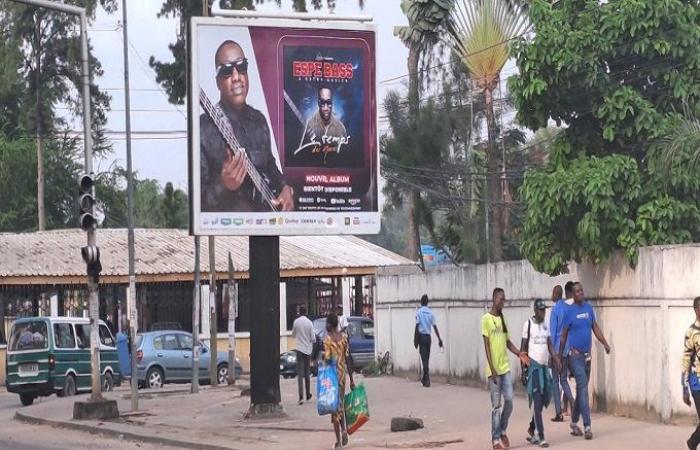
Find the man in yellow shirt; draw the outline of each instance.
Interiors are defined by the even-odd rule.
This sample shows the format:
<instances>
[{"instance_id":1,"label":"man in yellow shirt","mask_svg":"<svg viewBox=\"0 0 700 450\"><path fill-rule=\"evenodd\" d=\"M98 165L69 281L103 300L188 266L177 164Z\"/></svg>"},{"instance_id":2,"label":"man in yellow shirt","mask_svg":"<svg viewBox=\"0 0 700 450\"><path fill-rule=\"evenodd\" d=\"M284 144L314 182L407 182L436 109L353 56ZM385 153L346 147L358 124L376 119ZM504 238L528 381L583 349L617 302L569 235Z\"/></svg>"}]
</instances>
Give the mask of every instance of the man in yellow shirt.
<instances>
[{"instance_id":1,"label":"man in yellow shirt","mask_svg":"<svg viewBox=\"0 0 700 450\"><path fill-rule=\"evenodd\" d=\"M492 295L492 309L481 317L481 325L487 362L486 373L488 377L492 408L491 413L493 450L503 450L508 448L510 443L506 433L509 418L513 408L513 382L507 350L518 356L523 364L527 365L529 361L526 352L521 352L510 340L507 326L502 313L506 298L503 288L495 288Z\"/></svg>"},{"instance_id":2,"label":"man in yellow shirt","mask_svg":"<svg viewBox=\"0 0 700 450\"><path fill-rule=\"evenodd\" d=\"M681 363L682 373L683 401L688 407L692 406L691 401L691 395L699 418L700 416L700 378L698 374L700 371L700 365L698 360L700 349L700 297L696 297L693 302L693 306L695 314L695 321L688 329L685 336L684 346ZM688 450L696 450L700 442L700 425L698 425L695 431L686 442Z\"/></svg>"}]
</instances>

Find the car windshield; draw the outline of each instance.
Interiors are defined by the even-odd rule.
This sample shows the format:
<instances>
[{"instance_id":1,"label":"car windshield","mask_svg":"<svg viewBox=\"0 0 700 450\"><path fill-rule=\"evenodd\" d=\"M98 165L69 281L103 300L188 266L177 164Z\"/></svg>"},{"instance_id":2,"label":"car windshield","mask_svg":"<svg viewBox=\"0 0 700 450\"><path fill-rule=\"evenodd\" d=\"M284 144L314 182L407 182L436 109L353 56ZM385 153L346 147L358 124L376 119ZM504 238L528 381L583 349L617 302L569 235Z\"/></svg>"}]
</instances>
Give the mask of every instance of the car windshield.
<instances>
[{"instance_id":1,"label":"car windshield","mask_svg":"<svg viewBox=\"0 0 700 450\"><path fill-rule=\"evenodd\" d=\"M15 324L12 329L10 339L9 347L11 351L36 350L48 348L48 329L45 321L34 321Z\"/></svg>"}]
</instances>

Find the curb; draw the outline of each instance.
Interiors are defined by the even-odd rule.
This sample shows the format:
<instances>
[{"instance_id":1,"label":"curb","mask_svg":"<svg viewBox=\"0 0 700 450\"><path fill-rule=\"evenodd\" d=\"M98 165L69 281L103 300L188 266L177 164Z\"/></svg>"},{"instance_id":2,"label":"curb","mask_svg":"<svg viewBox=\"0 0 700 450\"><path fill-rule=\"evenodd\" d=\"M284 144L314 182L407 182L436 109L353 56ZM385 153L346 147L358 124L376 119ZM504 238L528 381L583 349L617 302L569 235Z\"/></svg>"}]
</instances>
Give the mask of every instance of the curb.
<instances>
[{"instance_id":1,"label":"curb","mask_svg":"<svg viewBox=\"0 0 700 450\"><path fill-rule=\"evenodd\" d=\"M166 445L183 448L203 450L239 450L233 447L226 447L215 445L192 442L152 436L147 436L129 432L123 432L85 424L47 419L26 415L19 412L15 412L15 419L25 423L51 426L65 428L79 431L92 433L115 438L120 440L120 438L138 442Z\"/></svg>"}]
</instances>

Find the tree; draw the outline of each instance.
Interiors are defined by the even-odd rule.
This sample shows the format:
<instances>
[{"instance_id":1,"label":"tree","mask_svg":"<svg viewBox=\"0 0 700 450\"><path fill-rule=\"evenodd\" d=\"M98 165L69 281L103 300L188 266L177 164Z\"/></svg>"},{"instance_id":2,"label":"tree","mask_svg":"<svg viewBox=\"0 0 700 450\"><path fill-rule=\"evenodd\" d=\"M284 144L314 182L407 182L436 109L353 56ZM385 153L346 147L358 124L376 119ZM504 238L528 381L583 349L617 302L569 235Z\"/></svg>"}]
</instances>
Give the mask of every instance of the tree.
<instances>
[{"instance_id":1,"label":"tree","mask_svg":"<svg viewBox=\"0 0 700 450\"><path fill-rule=\"evenodd\" d=\"M448 26L447 42L450 47L460 58L469 71L474 85L483 93L485 102L488 139L487 154L488 180L487 184L489 204L493 210L489 240L492 245L491 258L497 261L502 260L502 239L506 229L507 218L505 208L509 195L506 189L507 184L502 182L500 174L505 172L505 160L499 157L495 143L497 139L497 127L493 93L499 83L501 70L510 57L509 44L511 40L524 34L529 26L529 20L524 7L517 2L502 0L459 0L451 11Z\"/></svg>"},{"instance_id":2,"label":"tree","mask_svg":"<svg viewBox=\"0 0 700 450\"><path fill-rule=\"evenodd\" d=\"M420 100L419 89L421 78L418 70L421 57L429 49L439 41L438 35L450 10L453 0L402 0L401 7L409 22L408 27L395 27L394 34L399 37L409 50L407 63L409 79L408 106L410 126L414 128L418 127L419 104ZM404 186L401 195L406 197L408 215L407 238L409 249L408 258L415 260L420 259L420 218L420 192L416 187Z\"/></svg>"},{"instance_id":3,"label":"tree","mask_svg":"<svg viewBox=\"0 0 700 450\"><path fill-rule=\"evenodd\" d=\"M174 189L172 182L168 182L165 186L160 207L160 213L162 226L166 228L186 228L188 225L188 203L186 194L182 190Z\"/></svg>"},{"instance_id":4,"label":"tree","mask_svg":"<svg viewBox=\"0 0 700 450\"><path fill-rule=\"evenodd\" d=\"M666 169L666 174L670 180L674 175L674 167L679 162L690 161L689 169L694 172L700 173L700 119L692 113L685 104L683 117L677 117L674 124L670 127L667 135L662 138L661 146L663 149L660 155L663 159Z\"/></svg>"},{"instance_id":5,"label":"tree","mask_svg":"<svg viewBox=\"0 0 700 450\"><path fill-rule=\"evenodd\" d=\"M666 144L658 138L671 134L685 103L694 111L700 106L700 85L698 78L698 64L700 33L700 10L695 3L681 0L619 0L612 2L569 1L557 3L556 8L540 0L533 4L531 16L536 32L534 40L517 42L515 51L519 72L508 83L518 110L517 121L534 130L545 127L551 121L567 126L553 141L548 162L543 169L528 172L521 191L527 208L523 234L522 252L538 270L552 274L561 272L570 260L588 259L595 263L602 261L616 249L624 249L632 265L636 260L637 248L642 245L686 242L700 239L700 176L690 168L689 154L682 152L674 163L673 177L666 176L660 156Z\"/></svg>"},{"instance_id":6,"label":"tree","mask_svg":"<svg viewBox=\"0 0 700 450\"><path fill-rule=\"evenodd\" d=\"M19 91L22 105L31 106L22 108L19 123L26 132L33 131L36 141L37 165L37 202L38 230L46 229L45 196L45 167L44 148L46 138L51 139L65 122L55 114L55 107L59 104L67 104L77 117L81 103L80 96L82 84L79 34L74 16L44 8L8 3L0 13L0 32L9 44L20 50L20 59L18 67L22 82ZM105 110L109 107L110 97L91 84L92 123L95 149L103 149L104 141L101 130L106 122ZM83 0L70 2L86 8L89 20L93 20L98 0ZM99 77L103 73L98 61L90 55L91 79ZM116 0L99 0L102 7L109 12L116 8Z\"/></svg>"},{"instance_id":7,"label":"tree","mask_svg":"<svg viewBox=\"0 0 700 450\"><path fill-rule=\"evenodd\" d=\"M36 168L36 153L33 149L34 142L30 139L22 138L10 140L0 136L0 211L0 231L15 232L32 231L36 225L36 177L34 176ZM46 227L50 229L67 227L77 223L76 212L76 183L80 169L77 156L78 148L74 139L64 138L47 141L44 154L46 166L46 180L47 184L46 197Z\"/></svg>"},{"instance_id":8,"label":"tree","mask_svg":"<svg viewBox=\"0 0 700 450\"><path fill-rule=\"evenodd\" d=\"M451 178L445 174L444 164L450 151L451 137L449 114L446 108L440 106L432 99L418 109L418 114L414 117L407 109L405 100L397 92L390 92L384 102L392 134L383 136L380 142L382 165L382 174L386 181L384 191L388 208L402 208L406 206L407 214L412 214L416 229L423 224L433 239L437 241L434 212L445 203L451 201L449 190ZM408 255L413 256L416 250L411 239L414 235L410 233L407 237L408 246L407 251ZM414 127L414 121L421 124Z\"/></svg>"}]
</instances>

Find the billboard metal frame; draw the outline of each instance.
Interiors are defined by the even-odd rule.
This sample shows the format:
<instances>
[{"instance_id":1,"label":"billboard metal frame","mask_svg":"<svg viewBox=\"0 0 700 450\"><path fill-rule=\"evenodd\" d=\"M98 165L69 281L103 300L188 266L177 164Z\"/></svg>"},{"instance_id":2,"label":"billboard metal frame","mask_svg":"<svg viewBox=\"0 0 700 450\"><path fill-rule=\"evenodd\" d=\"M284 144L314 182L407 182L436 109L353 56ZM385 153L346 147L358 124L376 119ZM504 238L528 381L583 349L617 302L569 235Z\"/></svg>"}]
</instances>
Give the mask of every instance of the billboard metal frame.
<instances>
[{"instance_id":1,"label":"billboard metal frame","mask_svg":"<svg viewBox=\"0 0 700 450\"><path fill-rule=\"evenodd\" d=\"M262 236L297 235L312 235L375 234L379 232L381 211L378 195L380 166L376 87L376 27L367 16L326 16L298 14L288 14L283 16L244 11L214 9L212 14L234 17L195 17L191 19L188 31L188 138L188 161L190 216L190 234L198 236L237 235ZM371 84L366 86L368 98L373 100L370 109L375 135L370 137L375 145L373 159L365 169L369 172L370 189L377 193L371 211L331 211L251 212L235 213L244 218L245 222L233 224L227 221L227 226L206 229L202 226L203 214L212 214L201 212L200 144L199 116L202 110L198 100L200 84L199 71L199 30L203 27L263 27L314 30L362 31L374 33L374 48L370 48L371 60ZM302 227L293 225L311 214L315 215L316 225L312 227ZM250 229L250 219L257 221L274 221L274 225ZM280 152L282 145L278 144L273 150ZM271 122L274 117L267 117Z\"/></svg>"}]
</instances>

